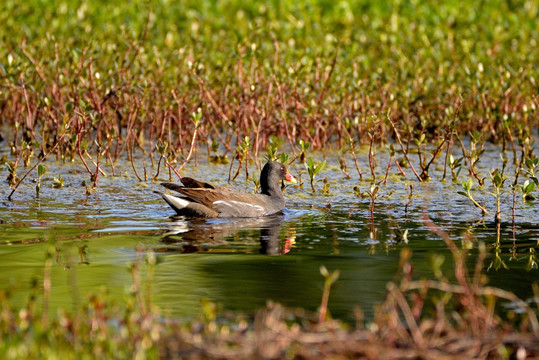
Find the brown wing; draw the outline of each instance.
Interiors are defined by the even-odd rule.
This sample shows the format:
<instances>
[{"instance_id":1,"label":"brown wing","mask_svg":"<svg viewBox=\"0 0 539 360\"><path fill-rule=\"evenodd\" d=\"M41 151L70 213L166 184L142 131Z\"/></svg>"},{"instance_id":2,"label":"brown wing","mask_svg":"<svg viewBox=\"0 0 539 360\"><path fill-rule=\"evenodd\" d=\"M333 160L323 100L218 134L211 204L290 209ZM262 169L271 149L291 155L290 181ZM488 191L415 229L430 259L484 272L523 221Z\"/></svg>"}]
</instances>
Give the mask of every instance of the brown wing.
<instances>
[{"instance_id":1,"label":"brown wing","mask_svg":"<svg viewBox=\"0 0 539 360\"><path fill-rule=\"evenodd\" d=\"M204 182L199 181L189 177L184 177L180 179L182 180L181 181L184 186L188 188L204 188L215 189L216 187L211 184Z\"/></svg>"},{"instance_id":2,"label":"brown wing","mask_svg":"<svg viewBox=\"0 0 539 360\"><path fill-rule=\"evenodd\" d=\"M176 190L186 198L190 200L195 202L200 203L212 209L215 209L213 203L216 201L226 199L228 194L231 192L223 189L199 188L179 187Z\"/></svg>"},{"instance_id":3,"label":"brown wing","mask_svg":"<svg viewBox=\"0 0 539 360\"><path fill-rule=\"evenodd\" d=\"M180 189L189 188L199 188L216 189L216 187L208 183L202 182L188 177L184 177L180 179L183 185L184 186L173 183L163 182L160 184L167 189L175 191L180 192Z\"/></svg>"}]
</instances>

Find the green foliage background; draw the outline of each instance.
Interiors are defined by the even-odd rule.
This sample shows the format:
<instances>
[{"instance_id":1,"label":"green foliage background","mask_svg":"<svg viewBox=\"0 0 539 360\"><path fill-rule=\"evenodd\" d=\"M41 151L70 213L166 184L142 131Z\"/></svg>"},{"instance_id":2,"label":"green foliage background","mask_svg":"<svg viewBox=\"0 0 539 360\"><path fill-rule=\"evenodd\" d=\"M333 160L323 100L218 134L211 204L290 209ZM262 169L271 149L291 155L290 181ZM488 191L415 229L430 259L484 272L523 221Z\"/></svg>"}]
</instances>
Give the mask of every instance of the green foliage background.
<instances>
[{"instance_id":1,"label":"green foliage background","mask_svg":"<svg viewBox=\"0 0 539 360\"><path fill-rule=\"evenodd\" d=\"M463 96L462 119L467 121L464 130L481 130L492 135L500 130L502 121L514 121L530 128L529 112L537 108L539 54L537 50L539 3L533 0L453 1L416 0L372 1L365 0L345 1L235 1L89 1L5 0L0 5L0 101L9 104L18 101L10 95L24 77L37 103L50 95L53 81L60 89L74 89L84 99L89 80L95 81L102 97L111 88L139 89L145 101L155 101L155 92L163 94L162 108L170 101L170 91L174 89L187 95L184 104L191 111L207 101L198 91L198 84L190 74L196 71L222 103L232 104L251 90L264 92L273 78L283 85L289 96L295 96L304 106L307 118L311 112L318 114L317 106L336 51L336 64L323 103L335 119L365 119L365 113L385 113L389 107L400 117L417 111L424 128L443 126L444 117L454 112L454 99ZM22 115L5 110L1 121L12 120ZM43 80L36 72L36 65L48 78ZM76 103L75 95L71 94L68 99ZM233 118L234 112L224 110ZM55 104L65 110L65 104ZM152 93L143 91L153 87Z\"/></svg>"}]
</instances>

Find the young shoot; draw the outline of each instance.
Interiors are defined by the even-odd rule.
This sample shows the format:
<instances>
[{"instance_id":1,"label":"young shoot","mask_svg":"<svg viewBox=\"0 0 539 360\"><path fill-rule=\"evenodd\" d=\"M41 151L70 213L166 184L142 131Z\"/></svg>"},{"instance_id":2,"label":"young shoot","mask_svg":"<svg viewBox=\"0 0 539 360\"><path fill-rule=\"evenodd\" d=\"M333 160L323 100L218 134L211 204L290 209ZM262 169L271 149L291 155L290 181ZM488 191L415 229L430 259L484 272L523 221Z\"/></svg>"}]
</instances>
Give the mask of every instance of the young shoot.
<instances>
[{"instance_id":1,"label":"young shoot","mask_svg":"<svg viewBox=\"0 0 539 360\"><path fill-rule=\"evenodd\" d=\"M324 177L323 182L323 186L322 193L326 195L329 195L330 193L330 185L326 177L325 179Z\"/></svg>"},{"instance_id":2,"label":"young shoot","mask_svg":"<svg viewBox=\"0 0 539 360\"><path fill-rule=\"evenodd\" d=\"M266 157L268 160L275 161L279 159L278 148L282 145L283 141L280 139L274 136L272 136L269 141L268 146L268 151Z\"/></svg>"},{"instance_id":3,"label":"young shoot","mask_svg":"<svg viewBox=\"0 0 539 360\"><path fill-rule=\"evenodd\" d=\"M53 178L53 182L52 187L58 189L63 187L64 185L64 178L63 178L60 173L59 176Z\"/></svg>"},{"instance_id":4,"label":"young shoot","mask_svg":"<svg viewBox=\"0 0 539 360\"><path fill-rule=\"evenodd\" d=\"M316 188L315 187L315 179L318 174L325 168L326 164L326 160L316 164L313 161L311 157L310 156L305 164L305 168L306 166L310 179L310 181L313 192L317 192Z\"/></svg>"},{"instance_id":5,"label":"young shoot","mask_svg":"<svg viewBox=\"0 0 539 360\"><path fill-rule=\"evenodd\" d=\"M501 197L501 191L500 191L506 179L502 174L502 173L497 170L493 170L490 174L494 188L495 192L494 191L494 195L496 199L496 206L495 223L500 225L501 219L500 203Z\"/></svg>"},{"instance_id":6,"label":"young shoot","mask_svg":"<svg viewBox=\"0 0 539 360\"><path fill-rule=\"evenodd\" d=\"M338 279L340 275L340 271L336 270L330 273L323 264L320 268L320 274L325 278L323 293L320 307L319 318L319 322L322 323L327 319L327 314L328 304L331 287Z\"/></svg>"},{"instance_id":7,"label":"young shoot","mask_svg":"<svg viewBox=\"0 0 539 360\"><path fill-rule=\"evenodd\" d=\"M473 180L474 179L470 178L466 181L463 181L462 184L464 191L458 191L457 193L466 197L470 199L474 205L475 206L479 208L482 212L483 216L489 214L484 205L483 206L478 203L473 197L471 193L471 190L474 184Z\"/></svg>"},{"instance_id":8,"label":"young shoot","mask_svg":"<svg viewBox=\"0 0 539 360\"><path fill-rule=\"evenodd\" d=\"M242 142L238 146L236 150L236 157L239 161L238 169L232 179L232 181L235 181L240 172L240 171L242 167L242 163L245 163L245 167L246 179L248 179L249 178L248 173L247 161L249 152L249 149L251 145L250 142L250 137L246 136L242 138ZM230 171L232 168L233 163L231 163ZM230 180L230 174L229 176L229 182Z\"/></svg>"},{"instance_id":9,"label":"young shoot","mask_svg":"<svg viewBox=\"0 0 539 360\"><path fill-rule=\"evenodd\" d=\"M453 182L457 182L458 181L458 177L462 168L462 162L463 158L461 157L457 159L454 158L453 155L449 155L449 163L451 171L452 176L452 180Z\"/></svg>"},{"instance_id":10,"label":"young shoot","mask_svg":"<svg viewBox=\"0 0 539 360\"><path fill-rule=\"evenodd\" d=\"M471 150L467 154L470 161L470 174L476 178L481 186L485 185L484 184L484 178L480 178L477 173L475 167L479 161L481 156L484 152L484 141L480 132L476 130L470 133L470 142Z\"/></svg>"},{"instance_id":11,"label":"young shoot","mask_svg":"<svg viewBox=\"0 0 539 360\"><path fill-rule=\"evenodd\" d=\"M278 150L281 145L282 145L283 141L280 139L274 136L272 136L269 141L268 146L268 151L266 156L265 157L266 160L271 161L279 161L282 163L287 163L289 159L289 158L288 154L284 153L279 154Z\"/></svg>"},{"instance_id":12,"label":"young shoot","mask_svg":"<svg viewBox=\"0 0 539 360\"><path fill-rule=\"evenodd\" d=\"M45 167L41 164L39 164L37 169L38 171L38 177L36 187L36 196L39 197L40 190L41 186L41 181L42 177L46 171Z\"/></svg>"},{"instance_id":13,"label":"young shoot","mask_svg":"<svg viewBox=\"0 0 539 360\"><path fill-rule=\"evenodd\" d=\"M300 151L296 157L292 160L292 162L298 158L299 158L301 163L305 163L306 155L307 151L310 147L310 143L301 139L299 140L300 150Z\"/></svg>"},{"instance_id":14,"label":"young shoot","mask_svg":"<svg viewBox=\"0 0 539 360\"><path fill-rule=\"evenodd\" d=\"M414 141L417 147L417 149L419 160L420 167L424 170L426 166L425 161L426 153L425 156L422 156L422 150L423 144L426 144L426 136L424 132L421 132L420 136L419 137L414 139Z\"/></svg>"},{"instance_id":15,"label":"young shoot","mask_svg":"<svg viewBox=\"0 0 539 360\"><path fill-rule=\"evenodd\" d=\"M379 186L374 183L373 183L370 188L369 191L365 192L366 197L369 197L371 201L371 203L369 207L371 218L372 220L374 217L374 209L375 201L378 196Z\"/></svg>"}]
</instances>

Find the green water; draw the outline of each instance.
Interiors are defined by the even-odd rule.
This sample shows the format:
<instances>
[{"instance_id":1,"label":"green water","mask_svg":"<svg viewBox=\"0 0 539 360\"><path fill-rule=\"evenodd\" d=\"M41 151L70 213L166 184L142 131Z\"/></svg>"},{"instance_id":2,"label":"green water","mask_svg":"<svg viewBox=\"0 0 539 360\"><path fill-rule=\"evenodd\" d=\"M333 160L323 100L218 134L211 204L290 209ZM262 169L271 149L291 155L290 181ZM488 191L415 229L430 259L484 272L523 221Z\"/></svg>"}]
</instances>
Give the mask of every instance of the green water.
<instances>
[{"instance_id":1,"label":"green water","mask_svg":"<svg viewBox=\"0 0 539 360\"><path fill-rule=\"evenodd\" d=\"M151 273L144 263L140 269L143 280L150 273L152 302L165 314L189 318L197 317L203 298L217 303L224 308L250 313L271 299L292 307L301 307L315 311L320 302L323 284L319 269L323 264L331 271L338 269L341 274L331 293L330 309L334 317L352 321L355 307L359 306L368 317L372 315L374 305L384 300L387 283L396 277L402 248L411 248L415 278L434 278L431 263L436 255L445 258L442 268L450 277L454 263L445 243L422 222L424 213L447 232L460 248L470 248L467 263L474 265L480 241L487 244L488 254L483 270L489 278L489 284L509 290L528 301L532 296L531 284L537 280L539 272L531 261L539 238L537 204L524 202L517 196L515 233L512 229L511 212L512 196L507 186L502 197L502 228L499 239L499 257L496 263L497 234L492 215L485 217L464 197L456 194L460 184L440 181L442 168L433 169L431 181L418 184L408 168L406 178L396 175L396 167L391 169L387 185L381 185L372 220L369 211L369 199L356 196L353 191L354 185L367 192L370 181L359 181L353 163L349 162L348 167L351 178L347 179L338 167L338 158L327 157L329 165L320 176L329 180L330 194L312 193L303 166L295 164L289 170L305 182L304 187L291 186L286 189L287 207L284 213L264 219L206 220L172 219L173 211L152 191L160 188L158 183L141 183L135 178L111 175L110 168L105 167L108 176L99 178L97 193L87 195L81 183L89 178L79 165L48 162L39 199L35 194L35 184L28 181L16 192L12 201L6 200L10 190L4 181L0 188L0 281L2 288L13 289L12 304L22 306L28 298L33 279L41 287L47 251L53 246L56 250L51 271L51 308L72 308L92 295L104 291L121 304L133 286L131 266L152 249L158 261ZM201 159L198 165L188 165L183 173L221 185L226 185L229 166L209 164ZM480 189L475 195L493 211L495 202L490 189ZM252 192L255 186L241 178L230 186ZM52 189L52 177L59 173L65 178L65 188ZM496 151L486 151L481 164L498 162ZM408 243L397 240L395 229L408 230ZM378 156L379 174L383 175L387 161L382 153ZM119 174L131 173L129 164L117 165L115 171ZM369 163L365 160L359 163L366 173ZM490 167L484 164L480 171L486 174ZM3 169L0 175L5 179L8 170ZM410 203L410 185L414 187Z\"/></svg>"}]
</instances>

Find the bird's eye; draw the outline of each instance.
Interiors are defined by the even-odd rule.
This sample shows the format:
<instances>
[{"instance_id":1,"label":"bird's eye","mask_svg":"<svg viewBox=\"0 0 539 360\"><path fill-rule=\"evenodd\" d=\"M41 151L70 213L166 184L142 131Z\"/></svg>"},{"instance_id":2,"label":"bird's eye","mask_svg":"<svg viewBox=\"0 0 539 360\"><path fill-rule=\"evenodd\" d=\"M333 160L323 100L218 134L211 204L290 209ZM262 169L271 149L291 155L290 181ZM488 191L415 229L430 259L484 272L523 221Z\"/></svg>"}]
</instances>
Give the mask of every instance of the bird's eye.
<instances>
[{"instance_id":1,"label":"bird's eye","mask_svg":"<svg viewBox=\"0 0 539 360\"><path fill-rule=\"evenodd\" d=\"M283 166L282 168L281 166L280 171L284 173L285 170Z\"/></svg>"}]
</instances>

